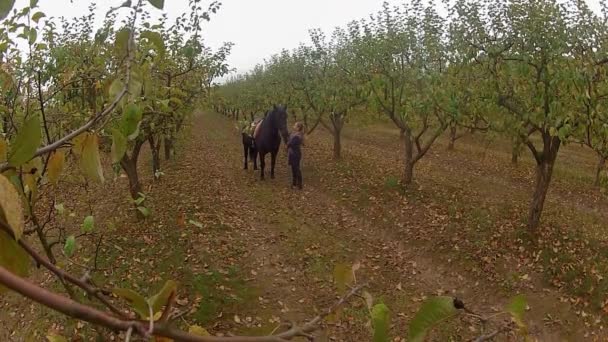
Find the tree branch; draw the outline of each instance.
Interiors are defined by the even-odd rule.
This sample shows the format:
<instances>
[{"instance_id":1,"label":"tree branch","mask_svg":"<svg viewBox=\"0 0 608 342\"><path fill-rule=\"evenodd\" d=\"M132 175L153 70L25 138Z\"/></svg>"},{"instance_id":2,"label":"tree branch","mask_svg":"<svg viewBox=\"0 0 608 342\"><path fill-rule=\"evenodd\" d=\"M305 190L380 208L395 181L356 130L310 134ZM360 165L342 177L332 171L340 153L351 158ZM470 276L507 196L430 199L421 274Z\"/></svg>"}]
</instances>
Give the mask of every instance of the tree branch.
<instances>
[{"instance_id":1,"label":"tree branch","mask_svg":"<svg viewBox=\"0 0 608 342\"><path fill-rule=\"evenodd\" d=\"M155 322L150 333L148 329L150 321L124 320L111 316L99 310L76 302L70 299L51 292L13 274L4 268L0 266L0 283L12 290L39 303L71 317L117 331L125 332L132 331L148 339L150 335L170 338L177 341L192 342L282 342L301 336L309 337L311 332L317 330L320 322L335 311L365 287L365 285L359 286L353 289L329 308L309 322L300 327L294 325L287 331L271 336L250 337L246 336L219 337L209 336L199 336L191 334L169 327L165 322Z\"/></svg>"},{"instance_id":2,"label":"tree branch","mask_svg":"<svg viewBox=\"0 0 608 342\"><path fill-rule=\"evenodd\" d=\"M111 303L101 295L103 291L100 289L92 286L84 281L79 279L60 269L46 259L41 256L21 239L18 242L21 247L36 261L36 263L43 266L54 274L59 278L67 281L83 289L90 297L98 299L103 304L111 311L120 317L129 319L130 317ZM14 239L14 235L11 229L0 219L0 228L6 232Z\"/></svg>"}]
</instances>

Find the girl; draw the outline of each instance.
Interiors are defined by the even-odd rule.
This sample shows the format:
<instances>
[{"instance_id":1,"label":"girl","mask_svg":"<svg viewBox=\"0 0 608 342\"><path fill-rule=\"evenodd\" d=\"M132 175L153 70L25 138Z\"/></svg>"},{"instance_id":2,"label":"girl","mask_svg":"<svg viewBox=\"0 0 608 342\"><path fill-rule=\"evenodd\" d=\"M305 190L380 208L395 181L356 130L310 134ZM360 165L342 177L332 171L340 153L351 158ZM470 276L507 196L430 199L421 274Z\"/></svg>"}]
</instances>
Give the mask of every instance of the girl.
<instances>
[{"instance_id":1,"label":"girl","mask_svg":"<svg viewBox=\"0 0 608 342\"><path fill-rule=\"evenodd\" d=\"M294 131L291 135L287 144L288 152L288 162L291 167L292 171L292 187L296 187L301 190L303 186L302 181L302 175L300 167L300 163L302 158L301 145L303 144L304 132L303 134L304 125L300 122L296 122L294 126Z\"/></svg>"}]
</instances>

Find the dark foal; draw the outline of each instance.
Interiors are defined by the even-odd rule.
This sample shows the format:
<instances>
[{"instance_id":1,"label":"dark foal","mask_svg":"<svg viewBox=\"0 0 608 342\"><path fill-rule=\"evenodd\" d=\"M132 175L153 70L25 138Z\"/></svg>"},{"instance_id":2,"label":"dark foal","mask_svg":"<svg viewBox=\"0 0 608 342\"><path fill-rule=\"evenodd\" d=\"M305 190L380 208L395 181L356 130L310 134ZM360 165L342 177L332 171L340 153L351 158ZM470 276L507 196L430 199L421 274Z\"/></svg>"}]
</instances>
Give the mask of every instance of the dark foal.
<instances>
[{"instance_id":1,"label":"dark foal","mask_svg":"<svg viewBox=\"0 0 608 342\"><path fill-rule=\"evenodd\" d=\"M260 157L261 179L265 180L265 157L269 152L271 155L271 178L274 179L275 173L276 158L278 153L282 138L286 145L288 139L287 120L287 107L282 105L276 106L268 113L262 122L255 137L255 146Z\"/></svg>"},{"instance_id":2,"label":"dark foal","mask_svg":"<svg viewBox=\"0 0 608 342\"><path fill-rule=\"evenodd\" d=\"M242 140L244 152L244 169L247 170L248 168L248 164L249 160L253 161L254 170L258 170L257 163L257 150L256 150L253 137L248 134L243 132L242 135Z\"/></svg>"}]
</instances>

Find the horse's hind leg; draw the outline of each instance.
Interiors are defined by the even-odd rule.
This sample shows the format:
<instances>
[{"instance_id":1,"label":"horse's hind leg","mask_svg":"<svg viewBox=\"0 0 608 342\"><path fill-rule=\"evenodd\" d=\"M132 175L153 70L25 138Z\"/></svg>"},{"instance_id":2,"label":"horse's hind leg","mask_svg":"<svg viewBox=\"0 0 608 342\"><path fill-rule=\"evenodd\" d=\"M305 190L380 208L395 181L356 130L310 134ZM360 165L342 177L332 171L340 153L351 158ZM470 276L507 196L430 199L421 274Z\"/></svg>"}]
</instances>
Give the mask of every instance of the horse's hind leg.
<instances>
[{"instance_id":1,"label":"horse's hind leg","mask_svg":"<svg viewBox=\"0 0 608 342\"><path fill-rule=\"evenodd\" d=\"M261 176L261 180L264 180L265 178L265 174L264 176L265 170L265 154L260 153L259 155L260 159L260 164Z\"/></svg>"},{"instance_id":2,"label":"horse's hind leg","mask_svg":"<svg viewBox=\"0 0 608 342\"><path fill-rule=\"evenodd\" d=\"M253 159L254 169L254 170L258 170L257 161L257 156L258 154L256 149L252 148L252 154L251 158Z\"/></svg>"},{"instance_id":3,"label":"horse's hind leg","mask_svg":"<svg viewBox=\"0 0 608 342\"><path fill-rule=\"evenodd\" d=\"M247 145L245 144L243 144L244 152L244 170L247 170L248 168L248 155L249 149Z\"/></svg>"},{"instance_id":4,"label":"horse's hind leg","mask_svg":"<svg viewBox=\"0 0 608 342\"><path fill-rule=\"evenodd\" d=\"M272 152L271 155L271 179L274 179L275 177L275 166L276 162L277 152Z\"/></svg>"}]
</instances>

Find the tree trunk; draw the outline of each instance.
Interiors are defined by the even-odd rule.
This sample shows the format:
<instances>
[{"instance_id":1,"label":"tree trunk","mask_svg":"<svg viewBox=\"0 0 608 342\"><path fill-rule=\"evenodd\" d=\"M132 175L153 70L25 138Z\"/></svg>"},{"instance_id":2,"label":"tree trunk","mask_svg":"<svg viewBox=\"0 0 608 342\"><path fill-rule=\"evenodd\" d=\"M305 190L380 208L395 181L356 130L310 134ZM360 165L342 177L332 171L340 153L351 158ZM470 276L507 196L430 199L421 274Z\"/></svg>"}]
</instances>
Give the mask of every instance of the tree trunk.
<instances>
[{"instance_id":1,"label":"tree trunk","mask_svg":"<svg viewBox=\"0 0 608 342\"><path fill-rule=\"evenodd\" d=\"M512 150L512 154L511 163L513 165L517 165L518 163L518 159L521 152L522 143L520 141L517 141L513 142Z\"/></svg>"},{"instance_id":2,"label":"tree trunk","mask_svg":"<svg viewBox=\"0 0 608 342\"><path fill-rule=\"evenodd\" d=\"M529 230L536 231L540 223L541 215L543 210L544 204L549 187L552 175L554 163L553 161L543 161L542 163L537 165L536 172L536 183L535 190L530 207L528 222Z\"/></svg>"},{"instance_id":3,"label":"tree trunk","mask_svg":"<svg viewBox=\"0 0 608 342\"><path fill-rule=\"evenodd\" d=\"M172 138L165 137L164 140L164 148L165 160L170 160L172 156L173 152L173 142Z\"/></svg>"},{"instance_id":4,"label":"tree trunk","mask_svg":"<svg viewBox=\"0 0 608 342\"><path fill-rule=\"evenodd\" d=\"M137 161L125 155L120 163L127 176L129 183L129 191L133 200L137 200L142 192L142 187L139 178L137 170Z\"/></svg>"},{"instance_id":5,"label":"tree trunk","mask_svg":"<svg viewBox=\"0 0 608 342\"><path fill-rule=\"evenodd\" d=\"M333 147L333 156L334 160L339 160L341 157L341 132L342 131L338 130L337 131L333 131L334 142Z\"/></svg>"},{"instance_id":6,"label":"tree trunk","mask_svg":"<svg viewBox=\"0 0 608 342\"><path fill-rule=\"evenodd\" d=\"M450 128L450 132L448 150L452 151L453 150L454 150L455 141L457 140L457 127L455 126L451 126Z\"/></svg>"},{"instance_id":7,"label":"tree trunk","mask_svg":"<svg viewBox=\"0 0 608 342\"><path fill-rule=\"evenodd\" d=\"M543 149L542 153L538 153L534 156L537 162L536 173L536 180L535 189L532 200L530 204L528 220L528 229L532 232L536 232L539 226L544 204L551 180L554 166L561 143L558 137L550 137L548 133L543 134Z\"/></svg>"},{"instance_id":8,"label":"tree trunk","mask_svg":"<svg viewBox=\"0 0 608 342\"><path fill-rule=\"evenodd\" d=\"M152 163L153 173L156 179L156 175L160 170L161 166L160 155L160 138L157 144L153 136L148 137L148 142L151 150L152 156Z\"/></svg>"},{"instance_id":9,"label":"tree trunk","mask_svg":"<svg viewBox=\"0 0 608 342\"><path fill-rule=\"evenodd\" d=\"M600 156L596 171L596 173L594 185L597 187L599 187L601 182L601 174L604 169L606 165L606 157L602 156Z\"/></svg>"},{"instance_id":10,"label":"tree trunk","mask_svg":"<svg viewBox=\"0 0 608 342\"><path fill-rule=\"evenodd\" d=\"M121 167L125 172L127 176L129 183L129 190L131 197L134 201L140 198L142 192L143 193L142 187L139 178L137 166L140 152L145 140L139 140L135 142L135 145L130 158L127 153L123 157L120 162ZM137 216L140 220L144 218L142 214L139 210L136 210Z\"/></svg>"},{"instance_id":11,"label":"tree trunk","mask_svg":"<svg viewBox=\"0 0 608 342\"><path fill-rule=\"evenodd\" d=\"M413 181L414 171L413 145L413 144L410 130L401 130L402 138L404 142L405 157L404 168L404 172L402 182L404 186L411 185Z\"/></svg>"},{"instance_id":12,"label":"tree trunk","mask_svg":"<svg viewBox=\"0 0 608 342\"><path fill-rule=\"evenodd\" d=\"M332 115L331 120L333 128L331 131L334 139L333 150L333 156L334 160L339 160L341 157L341 133L344 123L344 118L346 114L336 114Z\"/></svg>"}]
</instances>

